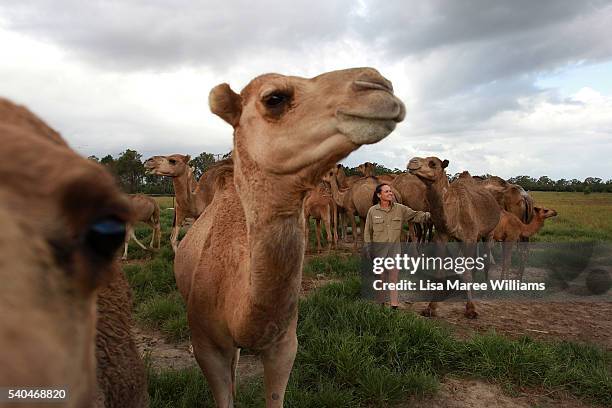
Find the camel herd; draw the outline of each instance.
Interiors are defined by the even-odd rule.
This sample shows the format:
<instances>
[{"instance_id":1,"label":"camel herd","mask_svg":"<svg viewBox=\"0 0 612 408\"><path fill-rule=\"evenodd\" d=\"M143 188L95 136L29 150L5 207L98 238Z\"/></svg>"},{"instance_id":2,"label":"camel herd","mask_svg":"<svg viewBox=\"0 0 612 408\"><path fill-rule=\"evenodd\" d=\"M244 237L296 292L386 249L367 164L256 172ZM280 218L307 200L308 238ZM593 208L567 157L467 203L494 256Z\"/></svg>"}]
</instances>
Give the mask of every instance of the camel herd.
<instances>
[{"instance_id":1,"label":"camel herd","mask_svg":"<svg viewBox=\"0 0 612 408\"><path fill-rule=\"evenodd\" d=\"M173 178L176 202L171 244L175 252L174 270L177 286L185 302L195 358L206 378L219 408L234 406L236 387L236 368L242 347L259 352L263 363L266 407L282 407L285 390L296 353L298 304L309 217L316 219L318 250L320 245L320 223L324 224L330 246L347 237L347 222L351 224L354 247L358 241L357 217L364 223L376 186L383 181L391 186L397 200L417 210L430 211L437 241L460 240L471 250L479 239L517 242L534 234L555 211L537 208L523 190L500 179L479 180L466 173L450 184L445 172L448 162L434 157L410 159L407 174L374 176L374 163L360 165L361 176L347 176L338 162L363 145L375 143L386 137L405 116L404 104L394 95L391 83L371 67L328 72L310 79L272 74L256 77L238 94L225 83L213 88L209 96L210 110L233 128L233 157L213 164L196 182L185 155L154 156L144 163L150 173ZM25 108L0 98L0 134L4 142L0 154L0 216L5 233L0 237L1 265L0 307L5 316L0 322L0 385L51 387L67 386L71 392L66 407L147 407L146 373L131 336L131 292L114 256L123 243L125 257L135 221L147 222L154 230L150 247L159 247L159 207L148 197L122 195L104 167L76 155L56 132ZM431 239L432 225L410 226L409 238L420 241ZM179 243L178 232L187 217L196 220ZM468 300L466 316L476 317L475 306ZM431 303L428 314L435 315L435 303Z\"/></svg>"}]
</instances>

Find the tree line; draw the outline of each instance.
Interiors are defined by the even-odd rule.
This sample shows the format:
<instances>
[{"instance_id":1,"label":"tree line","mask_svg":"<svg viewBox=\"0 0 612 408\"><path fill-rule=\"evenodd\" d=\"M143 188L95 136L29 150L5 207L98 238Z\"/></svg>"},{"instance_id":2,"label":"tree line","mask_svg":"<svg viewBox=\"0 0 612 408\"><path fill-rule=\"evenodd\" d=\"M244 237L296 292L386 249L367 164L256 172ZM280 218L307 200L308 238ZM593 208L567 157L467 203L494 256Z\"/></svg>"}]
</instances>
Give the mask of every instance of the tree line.
<instances>
[{"instance_id":1,"label":"tree line","mask_svg":"<svg viewBox=\"0 0 612 408\"><path fill-rule=\"evenodd\" d=\"M146 174L141 154L134 150L128 149L115 157L109 154L101 158L90 155L89 159L96 161L106 166L116 178L123 190L128 193L163 194L171 195L174 193L171 178ZM509 178L507 181L521 186L528 191L582 192L586 193L597 192L612 192L612 179L605 181L596 177L588 177L583 180L573 179L564 179L554 180L547 176L536 178L525 175ZM194 174L197 180L209 166L215 162L217 156L211 153L203 152L192 158L189 164L194 170ZM398 174L405 172L397 168L389 169L377 163L375 173L380 174L394 173ZM351 168L345 168L347 175L359 174L356 167ZM459 175L448 176L451 181ZM226 153L223 158L229 157L230 153ZM481 177L490 177L487 173Z\"/></svg>"}]
</instances>

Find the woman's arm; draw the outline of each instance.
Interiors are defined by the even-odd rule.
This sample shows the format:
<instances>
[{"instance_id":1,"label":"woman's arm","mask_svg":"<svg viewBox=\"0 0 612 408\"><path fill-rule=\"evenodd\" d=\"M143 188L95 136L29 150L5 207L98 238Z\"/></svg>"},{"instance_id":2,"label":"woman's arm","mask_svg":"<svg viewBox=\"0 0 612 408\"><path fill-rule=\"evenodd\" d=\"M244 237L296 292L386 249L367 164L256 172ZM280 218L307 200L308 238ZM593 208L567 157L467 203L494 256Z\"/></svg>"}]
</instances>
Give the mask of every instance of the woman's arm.
<instances>
[{"instance_id":1,"label":"woman's arm","mask_svg":"<svg viewBox=\"0 0 612 408\"><path fill-rule=\"evenodd\" d=\"M367 214L366 221L364 228L363 237L364 235L364 242L369 243L367 242L372 242L373 229L372 224L371 207Z\"/></svg>"}]
</instances>

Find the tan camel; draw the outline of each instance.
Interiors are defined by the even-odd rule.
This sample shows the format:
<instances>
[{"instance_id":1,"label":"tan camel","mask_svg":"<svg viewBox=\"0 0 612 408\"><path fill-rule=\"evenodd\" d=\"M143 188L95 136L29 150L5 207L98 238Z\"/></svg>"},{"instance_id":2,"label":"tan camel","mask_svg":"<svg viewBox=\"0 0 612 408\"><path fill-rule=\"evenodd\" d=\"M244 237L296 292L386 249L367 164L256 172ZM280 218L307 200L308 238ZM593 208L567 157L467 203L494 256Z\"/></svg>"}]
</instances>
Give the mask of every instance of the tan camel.
<instances>
[{"instance_id":1,"label":"tan camel","mask_svg":"<svg viewBox=\"0 0 612 408\"><path fill-rule=\"evenodd\" d=\"M487 242L492 241L494 230L499 221L501 210L494 198L487 190L470 178L460 178L449 185L445 169L448 165L448 160L441 161L438 157L429 157L425 158L415 157L408 162L408 170L422 181L427 189L426 197L429 203L431 216L436 229L435 241L444 244L453 238L463 243L463 252L465 257L476 258L476 245L480 238L485 238ZM476 318L478 314L472 301L471 291L468 291L468 300L466 307L465 316L469 318ZM435 302L431 302L423 314L427 316L435 316L437 306ZM472 281L471 271L467 271L461 276L466 282Z\"/></svg>"},{"instance_id":2,"label":"tan camel","mask_svg":"<svg viewBox=\"0 0 612 408\"><path fill-rule=\"evenodd\" d=\"M401 173L391 182L391 186L397 190L401 198L403 204L414 210L419 211L429 212L429 204L426 196L427 189L425 185L419 178L412 174L408 173ZM417 241L422 243L431 239L433 226L432 221L427 223L415 225L412 222L409 226L410 240Z\"/></svg>"},{"instance_id":3,"label":"tan camel","mask_svg":"<svg viewBox=\"0 0 612 408\"><path fill-rule=\"evenodd\" d=\"M550 209L538 207L534 207L532 219L528 224L524 224L515 214L502 210L500 221L494 230L493 237L495 241L501 241L503 253L502 273L501 278L507 280L513 247L523 239L527 239L541 230L547 218L555 217L557 213L554 209ZM519 272L519 277L522 281L522 274L524 267Z\"/></svg>"},{"instance_id":4,"label":"tan camel","mask_svg":"<svg viewBox=\"0 0 612 408\"><path fill-rule=\"evenodd\" d=\"M139 241L135 235L134 229L135 223L140 222L145 223L153 229L152 236L149 248L154 249L159 249L161 232L160 223L160 209L159 205L155 199L143 194L137 194L129 197L134 216L132 222L128 224L124 244L123 260L127 260L128 245L130 240L134 240L142 249L149 250Z\"/></svg>"},{"instance_id":5,"label":"tan camel","mask_svg":"<svg viewBox=\"0 0 612 408\"><path fill-rule=\"evenodd\" d=\"M235 372L240 347L260 351L263 363L266 407L281 407L297 348L296 323L304 250L304 197L330 167L363 144L375 143L390 133L405 114L404 105L393 95L391 84L374 69L360 68L326 73L311 79L268 74L255 78L237 95L226 83L215 87L209 97L211 111L234 127L233 180L226 175L212 201L181 241L175 259L175 274L178 287L186 301L195 356L207 379L218 407L233 407L236 383Z\"/></svg>"},{"instance_id":6,"label":"tan camel","mask_svg":"<svg viewBox=\"0 0 612 408\"><path fill-rule=\"evenodd\" d=\"M474 179L493 194L499 205L505 210L515 215L524 223L529 223L533 215L533 210L534 202L532 197L519 185L509 183L501 178L496 176L491 176L486 179L478 176L473 176Z\"/></svg>"},{"instance_id":7,"label":"tan camel","mask_svg":"<svg viewBox=\"0 0 612 408\"><path fill-rule=\"evenodd\" d=\"M187 218L191 218L196 219L203 210L202 205L198 206L198 202L204 200L198 200L199 190L194 179L193 172L189 165L190 157L189 155L174 154L166 156L153 156L145 161L144 166L147 172L160 176L172 177L173 184L175 195L175 202L173 226L170 238L171 245L174 252L176 252L179 232L184 223Z\"/></svg>"},{"instance_id":8,"label":"tan camel","mask_svg":"<svg viewBox=\"0 0 612 408\"><path fill-rule=\"evenodd\" d=\"M393 174L387 174L375 175L376 171L377 163L366 162L358 166L358 170L366 177L375 177L381 182L388 183L392 183L395 179L397 175Z\"/></svg>"},{"instance_id":9,"label":"tan camel","mask_svg":"<svg viewBox=\"0 0 612 408\"><path fill-rule=\"evenodd\" d=\"M338 239L337 228L337 207L331 193L331 188L327 182L321 181L315 188L310 190L307 194L304 203L304 213L306 225L305 231L306 237L306 250L308 248L310 224L309 220L312 215L315 220L317 247L317 251L321 253L321 222L325 225L328 250L332 247L336 248ZM332 233L332 224L334 228Z\"/></svg>"},{"instance_id":10,"label":"tan camel","mask_svg":"<svg viewBox=\"0 0 612 408\"><path fill-rule=\"evenodd\" d=\"M0 98L0 215L1 234L0 239L0 311L0 384L15 387L67 388L69 397L61 407L82 408L104 401L107 407L147 407L148 399L145 369L130 334L131 304L128 285L114 257L124 240L125 224L131 217L131 210L127 199L116 186L113 178L103 166L81 157L69 148L60 135L25 108Z\"/></svg>"}]
</instances>

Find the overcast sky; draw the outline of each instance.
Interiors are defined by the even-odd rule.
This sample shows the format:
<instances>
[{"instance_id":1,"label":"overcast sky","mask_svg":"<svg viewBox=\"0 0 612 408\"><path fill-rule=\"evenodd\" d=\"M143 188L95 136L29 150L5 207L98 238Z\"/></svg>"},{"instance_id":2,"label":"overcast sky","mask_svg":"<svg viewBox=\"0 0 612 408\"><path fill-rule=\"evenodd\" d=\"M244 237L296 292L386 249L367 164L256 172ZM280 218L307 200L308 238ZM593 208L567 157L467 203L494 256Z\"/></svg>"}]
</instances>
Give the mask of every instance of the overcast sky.
<instances>
[{"instance_id":1,"label":"overcast sky","mask_svg":"<svg viewBox=\"0 0 612 408\"><path fill-rule=\"evenodd\" d=\"M383 142L361 148L343 161L351 167L367 160L404 169L410 157L432 155L450 160L450 173L465 170L478 174L549 176L555 178L612 177L612 1L554 0L488 0L368 1L327 0L206 2L181 0L101 1L55 0L43 1L0 1L0 94L32 109L63 134L70 144L83 155L116 155L130 147L146 157L158 154L185 153L194 155L202 152L225 153L231 149L231 128L207 109L207 94L218 83L227 82L238 92L254 76L269 72L310 77L331 70L361 66L373 66L393 82L397 95L407 104L407 119Z\"/></svg>"}]
</instances>

